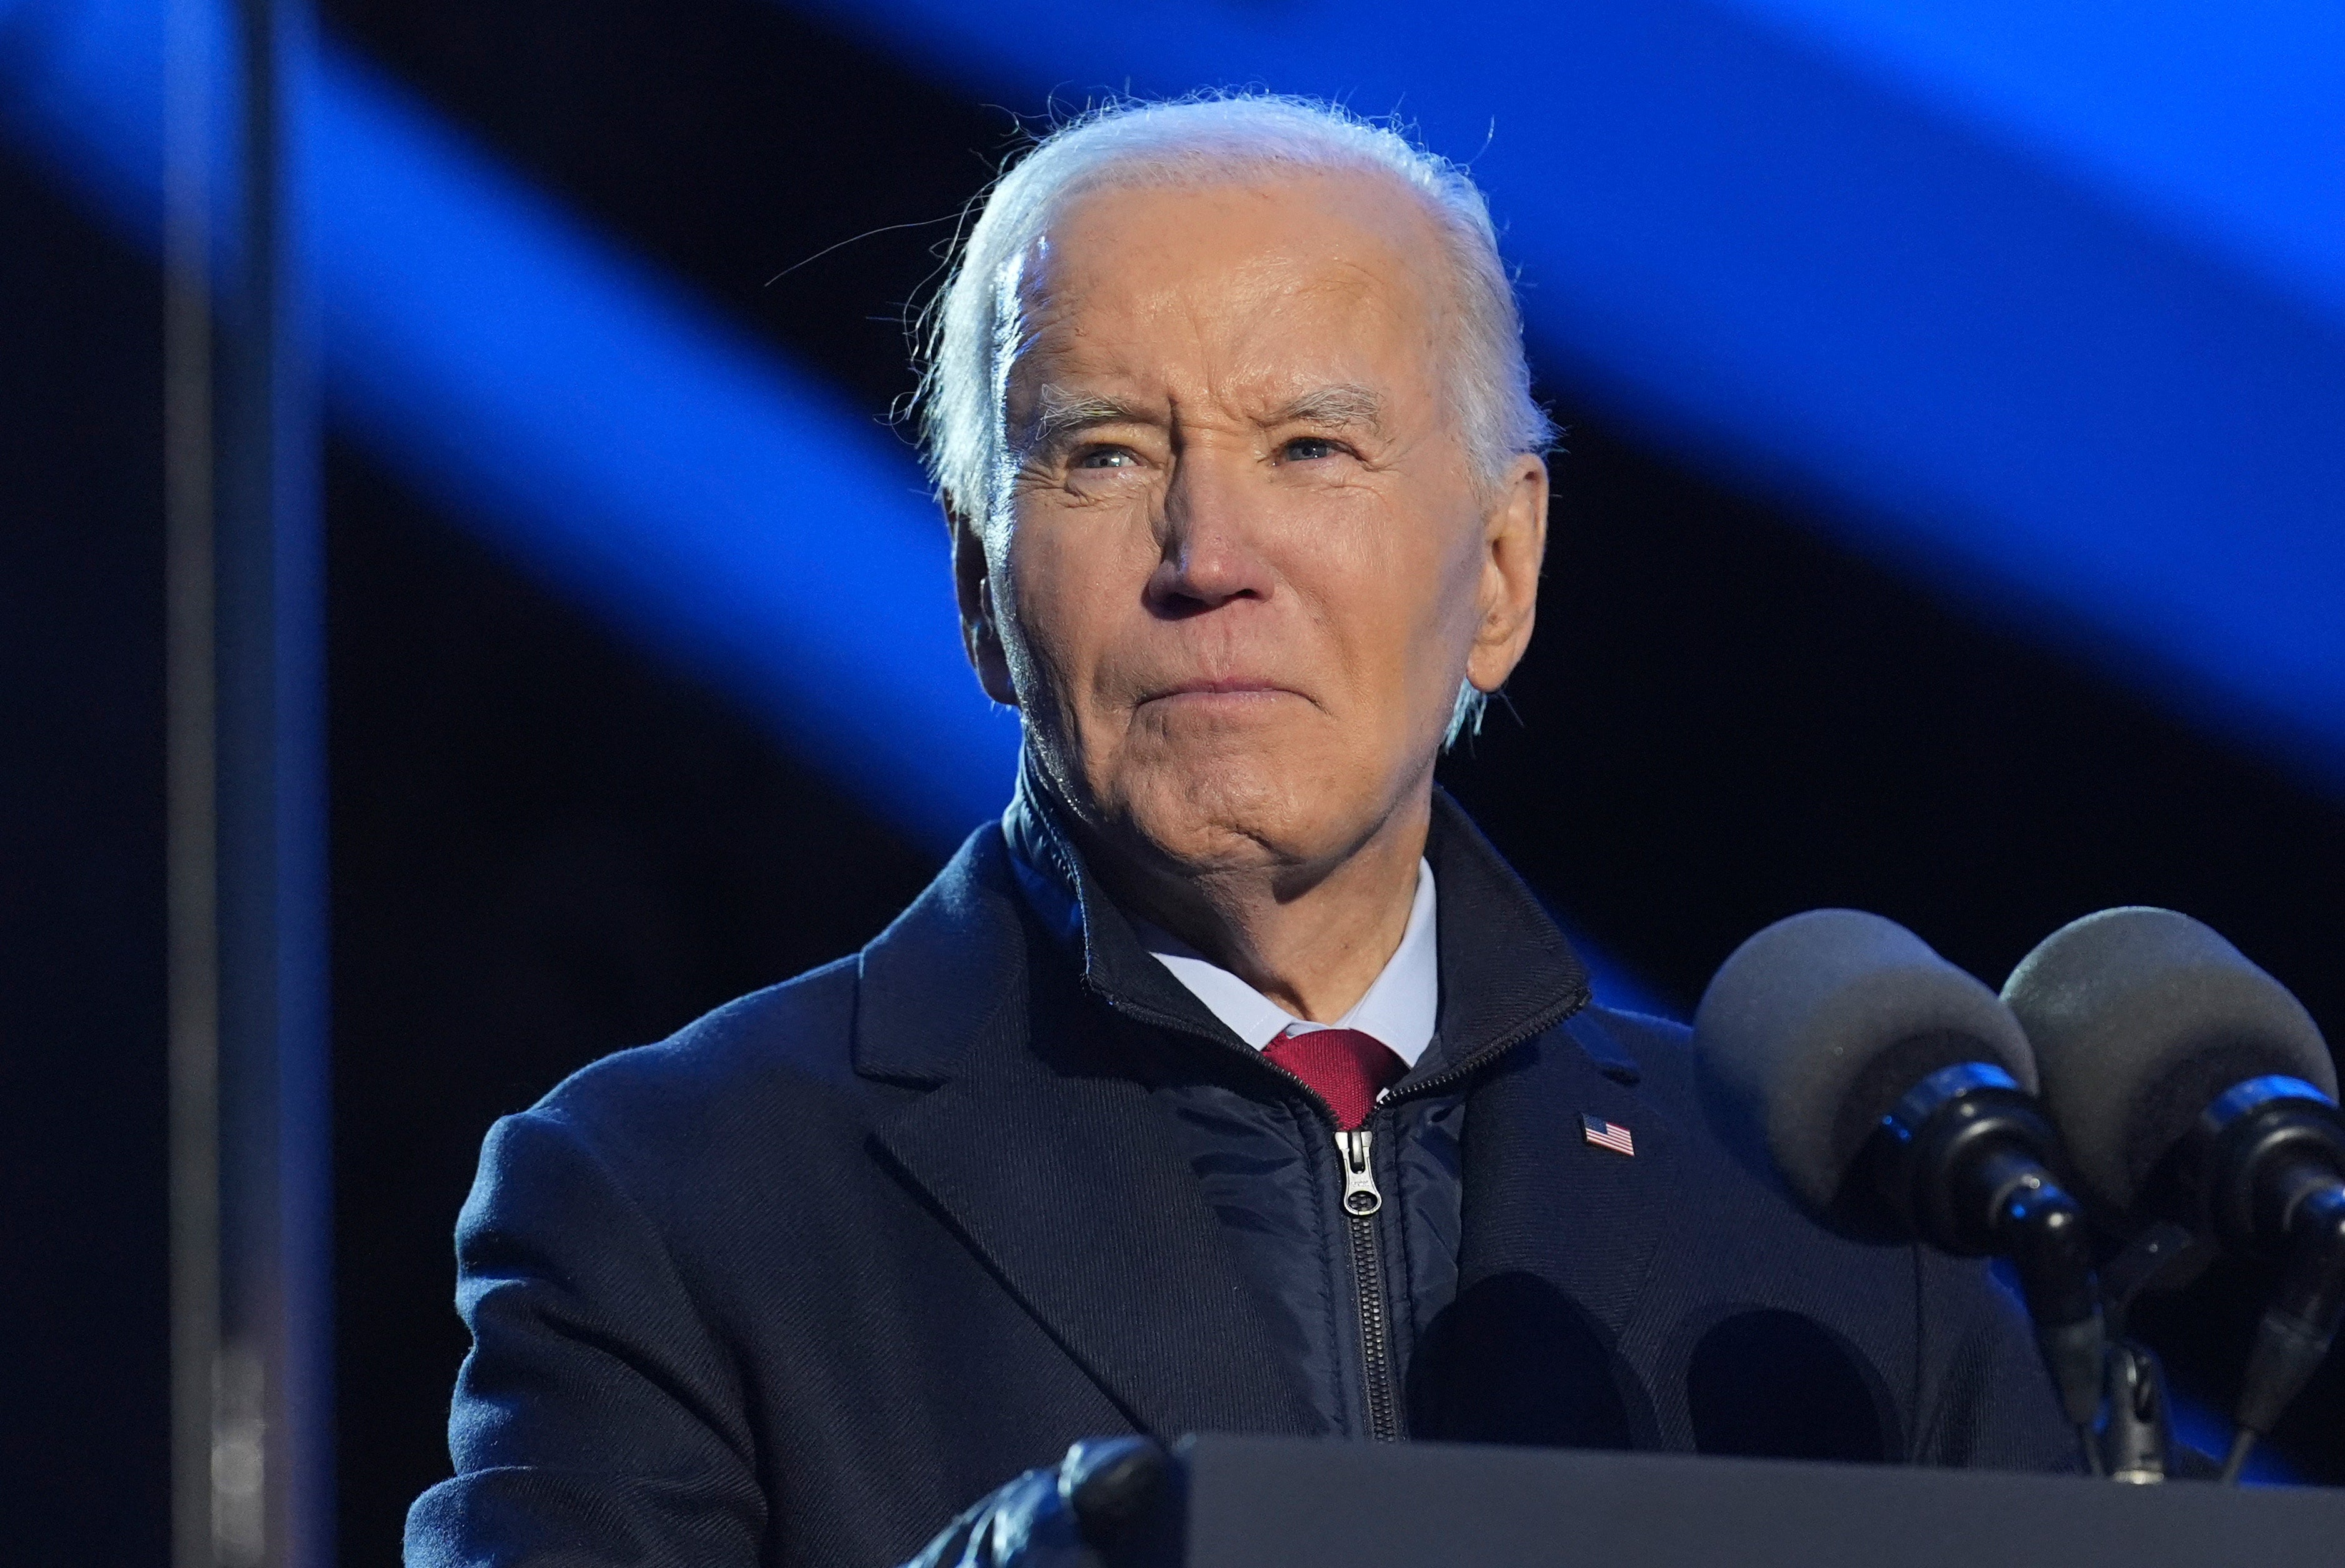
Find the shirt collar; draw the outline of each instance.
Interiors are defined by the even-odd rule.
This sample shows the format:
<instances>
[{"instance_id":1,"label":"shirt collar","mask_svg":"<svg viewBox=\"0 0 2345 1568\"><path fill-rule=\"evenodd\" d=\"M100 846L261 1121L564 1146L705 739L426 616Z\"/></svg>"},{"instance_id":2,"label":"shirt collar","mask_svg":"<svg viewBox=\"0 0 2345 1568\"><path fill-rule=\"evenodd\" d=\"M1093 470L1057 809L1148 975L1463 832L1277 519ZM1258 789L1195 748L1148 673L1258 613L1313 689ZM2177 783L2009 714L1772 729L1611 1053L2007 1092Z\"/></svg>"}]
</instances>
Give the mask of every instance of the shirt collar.
<instances>
[{"instance_id":1,"label":"shirt collar","mask_svg":"<svg viewBox=\"0 0 2345 1568\"><path fill-rule=\"evenodd\" d=\"M1409 918L1398 946L1366 992L1343 1017L1328 1025L1296 1019L1234 973L1218 966L1169 933L1136 919L1133 929L1147 950L1244 1043L1259 1051L1283 1036L1331 1027L1358 1030L1380 1041L1413 1068L1433 1039L1438 1014L1439 988L1436 893L1432 867L1421 857Z\"/></svg>"},{"instance_id":2,"label":"shirt collar","mask_svg":"<svg viewBox=\"0 0 2345 1568\"><path fill-rule=\"evenodd\" d=\"M1425 855L1442 894L1440 919L1428 908L1424 926L1436 951L1436 984L1416 994L1437 1008L1434 1036L1410 1077L1456 1066L1497 1045L1531 1034L1575 1010L1587 1000L1587 972L1542 906L1447 794L1436 787ZM1234 1050L1252 1051L1228 1023L1149 952L1084 865L1030 759L1022 758L1018 784L1001 824L1020 893L1041 925L1080 964L1085 987L1134 1017L1223 1040ZM1421 877L1419 897L1432 897Z\"/></svg>"}]
</instances>

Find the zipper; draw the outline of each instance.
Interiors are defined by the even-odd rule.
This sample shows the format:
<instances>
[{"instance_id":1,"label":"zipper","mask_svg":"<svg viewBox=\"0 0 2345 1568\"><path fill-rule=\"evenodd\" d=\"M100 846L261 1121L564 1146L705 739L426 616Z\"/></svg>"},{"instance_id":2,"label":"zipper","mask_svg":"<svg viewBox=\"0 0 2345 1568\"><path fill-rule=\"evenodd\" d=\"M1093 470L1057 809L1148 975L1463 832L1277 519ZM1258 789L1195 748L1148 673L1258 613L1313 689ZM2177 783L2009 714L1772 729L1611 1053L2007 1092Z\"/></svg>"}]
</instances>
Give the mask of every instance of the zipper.
<instances>
[{"instance_id":1,"label":"zipper","mask_svg":"<svg viewBox=\"0 0 2345 1568\"><path fill-rule=\"evenodd\" d=\"M1583 985L1557 1007L1537 1017L1462 1060L1425 1079L1386 1095L1376 1108L1416 1098L1451 1086L1474 1074L1501 1054L1566 1020L1585 1008L1592 999L1591 990Z\"/></svg>"},{"instance_id":2,"label":"zipper","mask_svg":"<svg viewBox=\"0 0 2345 1568\"><path fill-rule=\"evenodd\" d=\"M1373 1131L1365 1126L1355 1130L1336 1130L1335 1139L1343 1184L1341 1205L1345 1214L1357 1312L1369 1440L1392 1443L1401 1439L1397 1389L1392 1361L1389 1307L1376 1219L1384 1202L1373 1168ZM1416 1098L1464 1079L1498 1055L1585 1007L1590 994L1582 987L1553 1017L1512 1032L1460 1062L1409 1087L1406 1094L1386 1096L1369 1113L1369 1117L1397 1100Z\"/></svg>"},{"instance_id":3,"label":"zipper","mask_svg":"<svg viewBox=\"0 0 2345 1568\"><path fill-rule=\"evenodd\" d=\"M1335 1131L1335 1141L1344 1184L1342 1199L1358 1317L1369 1440L1387 1443L1400 1441L1398 1398L1392 1365L1389 1310L1376 1218L1384 1203L1373 1169L1373 1133L1365 1128ZM1500 1055L1582 1010L1592 1000L1589 989L1582 986L1558 1007L1538 1016L1457 1063L1399 1092L1386 1093L1369 1112L1370 1118L1387 1106L1444 1089L1469 1077ZM1085 985L1115 1012L1196 1037L1217 1040L1180 1018L1107 994L1086 979ZM1263 1067L1288 1080L1325 1113L1324 1101L1297 1075L1254 1052L1247 1053Z\"/></svg>"},{"instance_id":4,"label":"zipper","mask_svg":"<svg viewBox=\"0 0 2345 1568\"><path fill-rule=\"evenodd\" d=\"M1376 1217L1384 1204L1373 1169L1373 1134L1365 1128L1335 1133L1335 1144L1344 1183L1342 1204L1345 1212L1358 1318L1369 1440L1388 1442L1399 1441L1398 1401L1391 1359L1389 1314Z\"/></svg>"}]
</instances>

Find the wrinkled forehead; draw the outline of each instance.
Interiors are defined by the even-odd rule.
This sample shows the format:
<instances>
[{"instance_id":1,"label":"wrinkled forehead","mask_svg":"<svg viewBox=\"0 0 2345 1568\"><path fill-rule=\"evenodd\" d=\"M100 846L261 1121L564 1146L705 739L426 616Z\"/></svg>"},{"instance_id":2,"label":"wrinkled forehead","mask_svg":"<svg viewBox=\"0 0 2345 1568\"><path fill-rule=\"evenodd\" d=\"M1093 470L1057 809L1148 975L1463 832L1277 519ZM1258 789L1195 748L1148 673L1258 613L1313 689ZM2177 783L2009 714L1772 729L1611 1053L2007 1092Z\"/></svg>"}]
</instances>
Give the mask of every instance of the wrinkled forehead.
<instances>
[{"instance_id":1,"label":"wrinkled forehead","mask_svg":"<svg viewBox=\"0 0 2345 1568\"><path fill-rule=\"evenodd\" d=\"M1178 362L1187 369L1278 383L1323 376L1374 359L1391 375L1433 374L1452 292L1438 230L1421 197L1395 177L1376 171L1315 169L1233 172L1221 177L1094 183L1061 195L997 280L995 368L998 407L1027 402L1040 384L1104 376L1144 379Z\"/></svg>"}]
</instances>

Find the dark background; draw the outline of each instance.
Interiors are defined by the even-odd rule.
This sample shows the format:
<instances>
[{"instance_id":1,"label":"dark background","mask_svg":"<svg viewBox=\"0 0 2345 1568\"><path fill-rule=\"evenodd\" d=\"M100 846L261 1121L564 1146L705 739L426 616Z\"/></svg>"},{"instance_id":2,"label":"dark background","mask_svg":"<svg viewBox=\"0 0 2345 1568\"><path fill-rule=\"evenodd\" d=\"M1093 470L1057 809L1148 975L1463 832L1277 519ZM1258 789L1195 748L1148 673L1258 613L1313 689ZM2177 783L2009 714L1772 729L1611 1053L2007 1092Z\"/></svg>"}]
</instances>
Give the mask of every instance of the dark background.
<instances>
[{"instance_id":1,"label":"dark background","mask_svg":"<svg viewBox=\"0 0 2345 1568\"><path fill-rule=\"evenodd\" d=\"M1739 492L1629 435L1570 384L1542 385L1568 428L1539 637L1480 739L1445 766L1447 780L1544 894L1657 994L1683 1007L1734 944L1769 919L1818 904L1867 906L1903 921L1991 983L2056 925L2112 903L2170 904L2206 918L2345 1030L2345 808L2073 664L1838 548L1791 502ZM780 749L766 733L536 586L340 442L327 464L340 1428L343 1560L393 1563L405 1503L445 1471L445 1394L462 1351L448 1239L485 1127L602 1052L660 1037L714 1004L852 949L919 889L934 862ZM161 1563L165 1459L159 278L153 266L0 156L0 1496L11 1501L11 1563ZM937 246L1017 137L1011 113L963 101L760 0L335 0L325 23L604 229L666 267L881 420L909 389L902 316L938 267ZM2224 1276L2160 1307L2150 1325L2184 1387L2220 1403L2254 1281ZM2344 1374L2330 1372L2274 1444L2304 1475L2345 1482Z\"/></svg>"}]
</instances>

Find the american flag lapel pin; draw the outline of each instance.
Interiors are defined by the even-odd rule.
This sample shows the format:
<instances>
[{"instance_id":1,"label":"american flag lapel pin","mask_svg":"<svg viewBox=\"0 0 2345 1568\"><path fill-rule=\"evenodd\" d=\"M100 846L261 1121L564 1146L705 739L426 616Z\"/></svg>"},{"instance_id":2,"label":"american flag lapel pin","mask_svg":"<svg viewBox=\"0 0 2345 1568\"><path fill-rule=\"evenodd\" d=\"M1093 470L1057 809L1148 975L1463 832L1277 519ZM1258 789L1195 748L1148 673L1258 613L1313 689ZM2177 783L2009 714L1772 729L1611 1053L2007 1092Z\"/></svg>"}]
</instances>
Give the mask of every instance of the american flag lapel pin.
<instances>
[{"instance_id":1,"label":"american flag lapel pin","mask_svg":"<svg viewBox=\"0 0 2345 1568\"><path fill-rule=\"evenodd\" d=\"M1581 1118L1584 1139L1589 1144L1633 1158L1635 1153L1633 1135L1627 1128L1597 1116L1584 1113Z\"/></svg>"}]
</instances>

